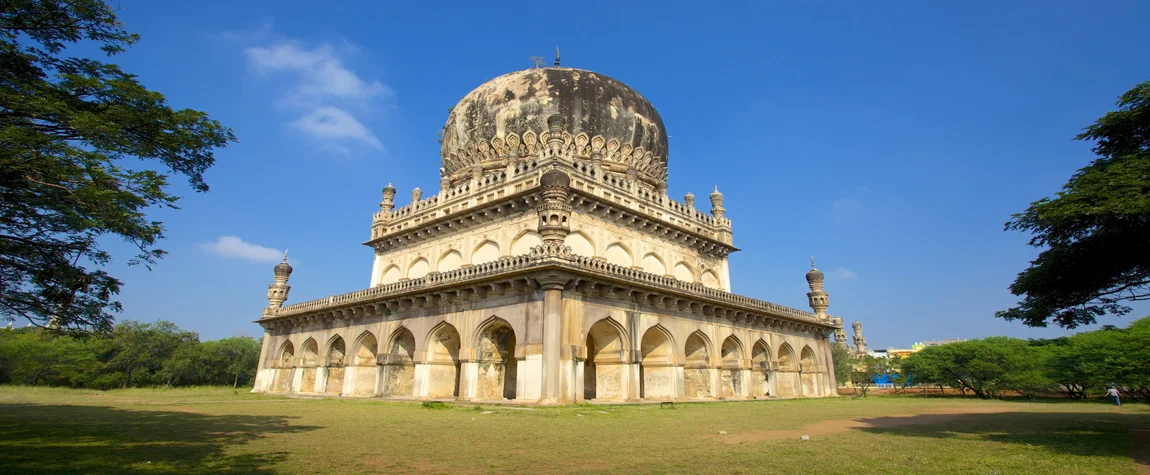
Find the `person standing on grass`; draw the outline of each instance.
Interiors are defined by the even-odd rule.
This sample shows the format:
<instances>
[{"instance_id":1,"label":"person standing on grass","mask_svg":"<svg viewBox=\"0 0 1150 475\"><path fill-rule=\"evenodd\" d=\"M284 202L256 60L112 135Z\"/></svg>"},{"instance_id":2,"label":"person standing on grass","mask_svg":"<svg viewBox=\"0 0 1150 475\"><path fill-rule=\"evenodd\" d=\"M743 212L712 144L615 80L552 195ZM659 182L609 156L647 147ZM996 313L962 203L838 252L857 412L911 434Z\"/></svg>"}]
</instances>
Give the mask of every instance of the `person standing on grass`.
<instances>
[{"instance_id":1,"label":"person standing on grass","mask_svg":"<svg viewBox=\"0 0 1150 475\"><path fill-rule=\"evenodd\" d=\"M1120 395L1119 391L1112 385L1107 391L1106 395L1109 397L1115 406L1121 406Z\"/></svg>"}]
</instances>

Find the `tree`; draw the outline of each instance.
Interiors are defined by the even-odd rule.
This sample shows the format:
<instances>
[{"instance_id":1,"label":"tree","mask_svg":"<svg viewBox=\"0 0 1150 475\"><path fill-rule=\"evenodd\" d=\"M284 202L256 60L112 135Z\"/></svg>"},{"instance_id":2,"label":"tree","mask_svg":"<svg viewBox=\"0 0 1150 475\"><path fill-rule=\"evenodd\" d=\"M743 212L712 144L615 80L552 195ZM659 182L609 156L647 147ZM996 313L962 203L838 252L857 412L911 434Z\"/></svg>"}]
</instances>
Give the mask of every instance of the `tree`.
<instances>
[{"instance_id":1,"label":"tree","mask_svg":"<svg viewBox=\"0 0 1150 475\"><path fill-rule=\"evenodd\" d=\"M209 354L213 365L217 372L210 384L231 384L234 388L241 382L253 382L258 362L260 350L260 342L254 338L241 336L212 341L204 343L204 351Z\"/></svg>"},{"instance_id":2,"label":"tree","mask_svg":"<svg viewBox=\"0 0 1150 475\"><path fill-rule=\"evenodd\" d=\"M1097 317L1107 314L1124 315L1132 311L1126 302L1150 299L1150 85L1150 81L1138 85L1120 97L1117 110L1106 114L1084 130L1076 139L1094 141L1097 159L1075 173L1054 198L1041 198L1006 223L1006 230L1032 233L1029 245L1045 249L1010 285L1013 295L1024 296L1017 306L995 313L1000 318L1020 321L1029 326L1046 326L1049 321L1066 328L1095 323Z\"/></svg>"},{"instance_id":3,"label":"tree","mask_svg":"<svg viewBox=\"0 0 1150 475\"><path fill-rule=\"evenodd\" d=\"M99 0L0 0L0 319L25 318L33 324L66 333L104 332L110 330L121 304L113 299L122 283L102 269L113 257L100 246L109 236L125 240L139 252L127 262L151 266L166 253L155 245L163 236L163 224L149 220L144 212L151 207L176 208L177 197L168 192L168 174L183 175L198 193L209 190L202 175L214 162L214 150L236 140L231 130L197 110L171 108L162 94L149 90L115 65L88 58L64 56L83 48L69 48L75 44L94 44L109 56L125 52L139 37L124 30L110 6ZM145 163L141 169L130 168L127 162L134 157Z\"/></svg>"},{"instance_id":4,"label":"tree","mask_svg":"<svg viewBox=\"0 0 1150 475\"><path fill-rule=\"evenodd\" d=\"M855 358L855 366L852 372L851 377L852 384L859 388L860 393L855 397L866 397L870 387L872 386L876 377L890 373L890 365L887 358L880 358L868 355L863 355Z\"/></svg>"},{"instance_id":5,"label":"tree","mask_svg":"<svg viewBox=\"0 0 1150 475\"><path fill-rule=\"evenodd\" d=\"M851 352L841 345L837 344L832 344L832 358L835 374L836 381L841 385L845 384L851 380L851 375L854 370L855 363L855 359Z\"/></svg>"},{"instance_id":6,"label":"tree","mask_svg":"<svg viewBox=\"0 0 1150 475\"><path fill-rule=\"evenodd\" d=\"M107 339L103 341L106 346L102 356L108 370L119 373L118 377L113 379L121 382L122 387L160 383L156 378L156 373L163 369L166 361L174 355L183 347L198 343L197 333L181 330L172 322L160 321L152 323L144 323L128 321L116 324ZM172 375L166 374L164 380Z\"/></svg>"}]
</instances>

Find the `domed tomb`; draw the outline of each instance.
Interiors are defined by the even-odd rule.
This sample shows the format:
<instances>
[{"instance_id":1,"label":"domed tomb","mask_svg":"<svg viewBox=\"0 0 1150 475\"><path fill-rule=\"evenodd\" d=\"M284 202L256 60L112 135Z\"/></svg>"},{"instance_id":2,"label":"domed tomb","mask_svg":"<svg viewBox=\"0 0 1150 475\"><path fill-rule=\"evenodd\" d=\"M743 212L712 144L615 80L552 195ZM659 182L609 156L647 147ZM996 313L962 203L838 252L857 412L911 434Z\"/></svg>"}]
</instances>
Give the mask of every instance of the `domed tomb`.
<instances>
[{"instance_id":1,"label":"domed tomb","mask_svg":"<svg viewBox=\"0 0 1150 475\"><path fill-rule=\"evenodd\" d=\"M629 174L655 188L666 189L668 144L662 120L652 105L635 90L608 76L584 70L555 67L528 69L503 75L480 86L465 96L451 111L443 131L442 146L443 174L455 186L467 180L476 172L500 169L522 158L537 156L542 151L577 160L602 160L602 169L615 173ZM558 152L548 148L553 135L561 139Z\"/></svg>"}]
</instances>

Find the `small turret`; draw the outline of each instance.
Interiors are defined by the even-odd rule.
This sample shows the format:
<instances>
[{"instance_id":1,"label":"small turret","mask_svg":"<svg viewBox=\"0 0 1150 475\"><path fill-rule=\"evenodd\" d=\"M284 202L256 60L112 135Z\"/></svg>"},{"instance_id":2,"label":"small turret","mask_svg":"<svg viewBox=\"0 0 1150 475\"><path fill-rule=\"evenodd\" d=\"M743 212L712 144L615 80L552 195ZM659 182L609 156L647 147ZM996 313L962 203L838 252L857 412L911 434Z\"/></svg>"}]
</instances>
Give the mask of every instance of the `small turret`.
<instances>
[{"instance_id":1,"label":"small turret","mask_svg":"<svg viewBox=\"0 0 1150 475\"><path fill-rule=\"evenodd\" d=\"M836 344L845 349L847 345L847 336L845 330L844 331L843 319L839 317L833 317L832 322L835 328L834 335Z\"/></svg>"},{"instance_id":2,"label":"small turret","mask_svg":"<svg viewBox=\"0 0 1150 475\"><path fill-rule=\"evenodd\" d=\"M396 190L390 182L382 191L382 200L380 203L381 210L385 212L389 212L393 210L395 205L394 199L396 194Z\"/></svg>"},{"instance_id":3,"label":"small turret","mask_svg":"<svg viewBox=\"0 0 1150 475\"><path fill-rule=\"evenodd\" d=\"M710 199L712 206L711 214L718 218L723 217L725 210L723 207L723 195L718 189L716 184L714 191L710 195Z\"/></svg>"},{"instance_id":4,"label":"small turret","mask_svg":"<svg viewBox=\"0 0 1150 475\"><path fill-rule=\"evenodd\" d=\"M688 208L694 209L695 203L695 196L692 192L687 192L684 197L684 201Z\"/></svg>"}]
</instances>

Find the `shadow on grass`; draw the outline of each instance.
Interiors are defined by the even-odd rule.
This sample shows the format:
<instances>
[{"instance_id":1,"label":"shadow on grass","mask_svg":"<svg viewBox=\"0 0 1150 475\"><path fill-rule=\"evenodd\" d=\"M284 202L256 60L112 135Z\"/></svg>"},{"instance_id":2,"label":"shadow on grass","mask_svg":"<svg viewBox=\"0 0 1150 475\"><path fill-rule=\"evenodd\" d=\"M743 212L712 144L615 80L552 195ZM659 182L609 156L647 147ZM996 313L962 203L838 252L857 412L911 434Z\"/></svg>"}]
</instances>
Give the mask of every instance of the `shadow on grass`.
<instances>
[{"instance_id":1,"label":"shadow on grass","mask_svg":"<svg viewBox=\"0 0 1150 475\"><path fill-rule=\"evenodd\" d=\"M1075 412L1005 412L981 414L925 414L916 416L867 418L860 420L870 426L858 429L869 433L910 437L924 437L941 439L972 440L1040 446L1056 452L1073 455L1130 458L1132 449L1131 427L1138 423L1136 414Z\"/></svg>"},{"instance_id":2,"label":"shadow on grass","mask_svg":"<svg viewBox=\"0 0 1150 475\"><path fill-rule=\"evenodd\" d=\"M71 406L7 405L0 409L0 465L5 473L116 473L125 474L148 473L272 473L271 466L285 458L287 452L238 455L225 453L225 448L275 434L293 433L318 429L310 426L291 426L287 417L234 415L220 416L186 412L129 410L97 406Z\"/></svg>"}]
</instances>

